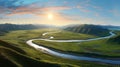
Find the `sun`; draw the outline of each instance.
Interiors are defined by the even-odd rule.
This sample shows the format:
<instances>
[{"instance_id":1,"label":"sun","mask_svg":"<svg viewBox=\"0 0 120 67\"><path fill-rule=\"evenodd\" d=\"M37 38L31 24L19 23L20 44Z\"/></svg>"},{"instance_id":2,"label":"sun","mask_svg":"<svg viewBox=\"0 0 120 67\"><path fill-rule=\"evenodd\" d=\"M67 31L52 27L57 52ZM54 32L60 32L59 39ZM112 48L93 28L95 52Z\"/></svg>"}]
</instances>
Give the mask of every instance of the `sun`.
<instances>
[{"instance_id":1,"label":"sun","mask_svg":"<svg viewBox=\"0 0 120 67\"><path fill-rule=\"evenodd\" d=\"M48 14L48 19L52 20L53 18L53 14Z\"/></svg>"}]
</instances>

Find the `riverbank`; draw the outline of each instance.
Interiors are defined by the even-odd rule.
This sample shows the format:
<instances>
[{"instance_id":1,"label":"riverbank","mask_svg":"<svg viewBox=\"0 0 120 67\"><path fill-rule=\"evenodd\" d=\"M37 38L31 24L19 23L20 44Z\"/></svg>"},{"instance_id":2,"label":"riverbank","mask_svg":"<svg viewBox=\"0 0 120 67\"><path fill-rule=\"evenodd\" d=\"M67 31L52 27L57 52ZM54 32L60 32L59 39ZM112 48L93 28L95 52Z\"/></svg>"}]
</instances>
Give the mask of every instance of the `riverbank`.
<instances>
[{"instance_id":1,"label":"riverbank","mask_svg":"<svg viewBox=\"0 0 120 67\"><path fill-rule=\"evenodd\" d=\"M114 64L120 64L120 61L118 60L111 60L98 58L86 57L82 56L78 56L67 54L57 52L49 49L45 47L41 46L38 45L33 43L32 41L37 40L44 40L42 39L33 39L26 42L26 43L31 46L37 49L38 50L40 50L45 53L53 55L60 57L71 59L79 60L77 59L81 60L94 61L107 63ZM87 41L97 40L102 39L109 38L113 36L114 36L114 34L110 32L112 34L109 36L103 37L95 39L91 39L89 40L89 39L85 41ZM83 42L81 40L78 42ZM86 40L82 40L84 41ZM44 33L43 32L43 34L44 34ZM54 42L54 41L53 40L53 42ZM56 41L55 40L55 42L56 42Z\"/></svg>"}]
</instances>

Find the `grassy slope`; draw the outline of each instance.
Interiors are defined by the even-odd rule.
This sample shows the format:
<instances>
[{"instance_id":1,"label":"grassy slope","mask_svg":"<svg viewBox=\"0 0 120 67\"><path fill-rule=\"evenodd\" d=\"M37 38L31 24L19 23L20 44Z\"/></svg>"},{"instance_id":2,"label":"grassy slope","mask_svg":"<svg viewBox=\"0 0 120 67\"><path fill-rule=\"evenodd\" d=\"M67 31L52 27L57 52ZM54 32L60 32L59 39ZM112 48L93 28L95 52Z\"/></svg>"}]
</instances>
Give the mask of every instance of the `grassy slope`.
<instances>
[{"instance_id":1,"label":"grassy slope","mask_svg":"<svg viewBox=\"0 0 120 67\"><path fill-rule=\"evenodd\" d=\"M10 45L15 45L15 46L20 48L18 49L22 49L25 53L25 54L23 53L19 54L21 52L17 51L20 52L16 54L21 56L22 57L26 57L27 55L27 58L34 58L31 60L34 60L35 63L36 61L37 60L39 60L38 64L41 60L41 62L56 63L55 65L57 64L62 66L62 67L66 66L67 67L71 66L74 67L78 66L78 67L82 66L80 67L91 67L95 66L100 67L112 66L113 65L100 64L91 62L83 61L77 61L65 59L57 57L53 57L53 56L42 53L34 49L26 44L25 41L32 38L37 38L41 37L42 33L47 31L51 31L51 29L47 30L43 29L45 30L36 30L32 31L34 30L30 31L31 30L23 31L24 30L18 31L14 31L5 35L6 36L1 36L0 39L1 39L10 43L15 43ZM14 55L10 55L10 59L11 58L15 60L16 63L18 59L19 61L20 59L17 58L19 57L15 57L15 58L13 57L17 55L12 54ZM4 50L6 50L5 53L9 52L7 49ZM19 65L25 65L21 63L23 62L18 62L21 64ZM14 49L11 50L13 51L9 51L14 53L14 51L12 50L16 50ZM7 54L5 55L9 56L9 54ZM7 48L11 48L12 47L7 47ZM21 55L22 54L24 54L24 55L25 56ZM24 61L22 60L22 58L21 61ZM6 47L5 45L4 47ZM33 59L36 59L36 60L35 60ZM16 35L13 35L14 34Z\"/></svg>"},{"instance_id":2,"label":"grassy slope","mask_svg":"<svg viewBox=\"0 0 120 67\"><path fill-rule=\"evenodd\" d=\"M119 44L120 46L120 34L116 36L109 39L108 42L109 42L113 44Z\"/></svg>"},{"instance_id":3,"label":"grassy slope","mask_svg":"<svg viewBox=\"0 0 120 67\"><path fill-rule=\"evenodd\" d=\"M102 27L98 25L92 25L88 24L84 24L82 25L75 25L66 27L64 30L66 30L78 33L89 34L99 36L105 36L109 35L109 30Z\"/></svg>"},{"instance_id":4,"label":"grassy slope","mask_svg":"<svg viewBox=\"0 0 120 67\"><path fill-rule=\"evenodd\" d=\"M47 67L51 66L56 67L60 67L60 65L55 64L51 63L43 62L35 60L26 56L22 55L15 51L4 47L0 47L0 51L1 55L2 56L8 60L9 61L13 63L8 63L12 65L13 64L19 67L33 67L36 66L34 67L43 66ZM3 62L0 63L6 64L6 62L4 59Z\"/></svg>"}]
</instances>

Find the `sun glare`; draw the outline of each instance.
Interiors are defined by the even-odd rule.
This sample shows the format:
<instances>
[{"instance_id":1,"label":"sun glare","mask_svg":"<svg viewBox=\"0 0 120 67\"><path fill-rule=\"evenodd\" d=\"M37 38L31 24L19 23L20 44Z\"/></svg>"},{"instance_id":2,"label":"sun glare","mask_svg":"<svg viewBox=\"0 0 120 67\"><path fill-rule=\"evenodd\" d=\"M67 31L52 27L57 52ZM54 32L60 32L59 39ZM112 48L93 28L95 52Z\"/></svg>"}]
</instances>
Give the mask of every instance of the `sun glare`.
<instances>
[{"instance_id":1,"label":"sun glare","mask_svg":"<svg viewBox=\"0 0 120 67\"><path fill-rule=\"evenodd\" d=\"M53 14L48 14L48 19L52 20L53 18Z\"/></svg>"}]
</instances>

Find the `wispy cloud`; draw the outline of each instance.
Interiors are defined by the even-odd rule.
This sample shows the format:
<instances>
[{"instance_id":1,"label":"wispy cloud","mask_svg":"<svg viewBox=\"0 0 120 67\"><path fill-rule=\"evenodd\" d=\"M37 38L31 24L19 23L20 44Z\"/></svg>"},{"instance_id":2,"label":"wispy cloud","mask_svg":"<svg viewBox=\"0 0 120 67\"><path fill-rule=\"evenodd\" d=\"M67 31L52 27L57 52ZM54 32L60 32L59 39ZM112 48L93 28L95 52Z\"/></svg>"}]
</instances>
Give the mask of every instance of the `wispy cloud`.
<instances>
[{"instance_id":1,"label":"wispy cloud","mask_svg":"<svg viewBox=\"0 0 120 67\"><path fill-rule=\"evenodd\" d=\"M23 3L26 1L22 0L0 0L0 14L7 14L11 13L15 10L21 7L27 6L34 3L36 2L31 1L31 3L25 3L27 4ZM37 0L33 0L35 1Z\"/></svg>"},{"instance_id":2,"label":"wispy cloud","mask_svg":"<svg viewBox=\"0 0 120 67\"><path fill-rule=\"evenodd\" d=\"M110 10L110 11L113 15L118 17L119 16L120 18L120 10L116 9L112 9L114 10Z\"/></svg>"},{"instance_id":3,"label":"wispy cloud","mask_svg":"<svg viewBox=\"0 0 120 67\"><path fill-rule=\"evenodd\" d=\"M57 11L66 10L70 9L70 7L64 6L58 6L44 7L32 7L28 6L30 7L20 7L14 10L11 10L13 11L9 14L7 15L13 15L20 14L18 15L23 14L36 14L34 15L38 14L42 14L48 11L54 11L52 10Z\"/></svg>"}]
</instances>

